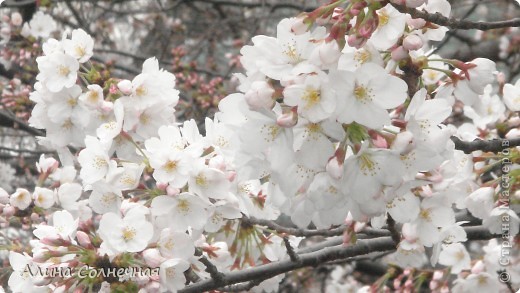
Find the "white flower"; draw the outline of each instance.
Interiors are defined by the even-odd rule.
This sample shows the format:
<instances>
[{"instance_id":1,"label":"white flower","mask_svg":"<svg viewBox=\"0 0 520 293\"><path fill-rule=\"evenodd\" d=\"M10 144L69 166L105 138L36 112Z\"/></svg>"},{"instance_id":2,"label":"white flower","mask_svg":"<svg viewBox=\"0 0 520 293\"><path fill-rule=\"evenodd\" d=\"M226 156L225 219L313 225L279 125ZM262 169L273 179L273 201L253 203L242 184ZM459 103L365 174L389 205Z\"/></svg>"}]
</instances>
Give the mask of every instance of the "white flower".
<instances>
[{"instance_id":1,"label":"white flower","mask_svg":"<svg viewBox=\"0 0 520 293\"><path fill-rule=\"evenodd\" d=\"M52 219L52 226L46 225L40 225L32 232L38 239L49 238L53 239L58 237L62 239L69 240L75 238L76 231L78 227L79 219L75 219L70 212L65 210L54 212Z\"/></svg>"},{"instance_id":2,"label":"white flower","mask_svg":"<svg viewBox=\"0 0 520 293\"><path fill-rule=\"evenodd\" d=\"M162 256L166 258L171 258L173 257L185 259L189 259L195 252L194 243L190 236L183 232L172 231L171 229L167 228L161 231L159 241L156 243L159 249Z\"/></svg>"},{"instance_id":3,"label":"white flower","mask_svg":"<svg viewBox=\"0 0 520 293\"><path fill-rule=\"evenodd\" d=\"M311 37L315 37L315 39L321 39L325 37L325 32L324 28L316 29L313 36L308 32L302 34L296 35L292 32L291 28L294 23L298 21L295 17L290 19L284 19L277 25L277 38L269 37L260 35L252 38L253 46L244 46L240 51L243 56L241 58L241 63L250 75L258 71L273 79L280 80L291 76L292 70L306 59L308 59L314 48L318 46L315 42L310 42Z\"/></svg>"},{"instance_id":4,"label":"white flower","mask_svg":"<svg viewBox=\"0 0 520 293\"><path fill-rule=\"evenodd\" d=\"M58 190L57 195L58 201L62 208L69 211L75 211L78 209L78 205L77 201L80 197L82 193L82 188L80 184L76 183L68 182L61 184Z\"/></svg>"},{"instance_id":5,"label":"white flower","mask_svg":"<svg viewBox=\"0 0 520 293\"><path fill-rule=\"evenodd\" d=\"M63 41L63 46L65 53L72 56L77 59L81 63L88 61L93 54L94 41L91 36L87 34L84 30L80 29L76 29L72 31L71 40L67 39Z\"/></svg>"},{"instance_id":6,"label":"white flower","mask_svg":"<svg viewBox=\"0 0 520 293\"><path fill-rule=\"evenodd\" d=\"M149 241L152 237L154 232L153 225L145 219L145 215L136 208L129 210L123 219L117 214L109 212L103 215L100 222L98 232L102 240L113 250L119 252L139 252L143 250L147 247Z\"/></svg>"},{"instance_id":7,"label":"white flower","mask_svg":"<svg viewBox=\"0 0 520 293\"><path fill-rule=\"evenodd\" d=\"M104 214L110 212L114 213L118 213L121 207L122 197L121 190L114 186L103 181L98 181L92 185L92 192L89 198L89 205L93 211L100 214Z\"/></svg>"},{"instance_id":8,"label":"white flower","mask_svg":"<svg viewBox=\"0 0 520 293\"><path fill-rule=\"evenodd\" d=\"M492 234L498 234L505 235L514 236L519 233L520 225L520 220L514 211L507 206L500 206L494 208L491 212L488 218L484 218L483 222L483 226L487 227Z\"/></svg>"},{"instance_id":9,"label":"white flower","mask_svg":"<svg viewBox=\"0 0 520 293\"><path fill-rule=\"evenodd\" d=\"M300 115L315 123L330 117L334 111L336 106L336 98L335 93L332 89L327 77L328 76L321 72L320 73L306 76L302 82L297 82L285 88L283 93L285 105L294 106L298 106L297 110Z\"/></svg>"},{"instance_id":10,"label":"white flower","mask_svg":"<svg viewBox=\"0 0 520 293\"><path fill-rule=\"evenodd\" d=\"M516 112L520 111L520 78L516 83L515 85L509 84L505 84L503 90L504 97L504 102L510 111L515 112Z\"/></svg>"},{"instance_id":11,"label":"white flower","mask_svg":"<svg viewBox=\"0 0 520 293\"><path fill-rule=\"evenodd\" d=\"M474 216L481 219L485 219L489 217L491 212L494 207L494 198L495 190L491 187L483 187L478 189L473 192L465 199L465 203L467 208L471 213Z\"/></svg>"},{"instance_id":12,"label":"white flower","mask_svg":"<svg viewBox=\"0 0 520 293\"><path fill-rule=\"evenodd\" d=\"M184 288L186 280L184 273L191 266L188 262L182 259L176 258L167 260L161 264L159 272L160 275L161 285L171 292L177 292L177 290Z\"/></svg>"},{"instance_id":13,"label":"white flower","mask_svg":"<svg viewBox=\"0 0 520 293\"><path fill-rule=\"evenodd\" d=\"M504 284L500 283L497 277L495 271L491 274L487 272L481 272L477 274L473 274L468 275L465 279L458 279L454 281L455 285L452 289L452 293L480 292L502 292L505 288Z\"/></svg>"},{"instance_id":14,"label":"white flower","mask_svg":"<svg viewBox=\"0 0 520 293\"><path fill-rule=\"evenodd\" d=\"M359 68L354 74L344 71L338 72L336 81L331 77L332 83L337 86L336 91L338 93L337 120L343 123L357 122L371 128L379 128L390 124L390 118L386 109L391 109L396 107L403 103L407 97L407 86L405 82L397 77L390 75L381 67L372 63L366 63Z\"/></svg>"},{"instance_id":15,"label":"white flower","mask_svg":"<svg viewBox=\"0 0 520 293\"><path fill-rule=\"evenodd\" d=\"M191 227L194 229L202 229L206 223L208 214L205 208L207 204L204 203L201 199L194 195L187 193L182 193L173 197L169 196L159 196L153 199L151 206L152 215L157 216L162 216L174 231L184 231Z\"/></svg>"},{"instance_id":16,"label":"white flower","mask_svg":"<svg viewBox=\"0 0 520 293\"><path fill-rule=\"evenodd\" d=\"M197 161L199 162L193 164L194 169L193 169L190 177L188 182L189 186L189 192L193 193L206 198L222 199L226 197L229 191L230 183L227 179L225 174L220 170L204 165L202 161Z\"/></svg>"},{"instance_id":17,"label":"white flower","mask_svg":"<svg viewBox=\"0 0 520 293\"><path fill-rule=\"evenodd\" d=\"M37 80L41 81L51 92L58 92L64 88L70 88L77 82L77 73L79 69L79 63L75 58L69 55L56 51L47 56L41 56L36 59L40 73L37 76Z\"/></svg>"},{"instance_id":18,"label":"white flower","mask_svg":"<svg viewBox=\"0 0 520 293\"><path fill-rule=\"evenodd\" d=\"M95 109L101 106L104 100L103 91L103 90L100 86L96 84L92 84L87 86L88 91L82 94L79 98L80 101L89 108L91 109Z\"/></svg>"},{"instance_id":19,"label":"white flower","mask_svg":"<svg viewBox=\"0 0 520 293\"><path fill-rule=\"evenodd\" d=\"M446 266L451 266L451 274L458 274L463 270L471 268L471 258L464 245L460 243L456 243L446 246L441 252L439 258L439 263Z\"/></svg>"},{"instance_id":20,"label":"white flower","mask_svg":"<svg viewBox=\"0 0 520 293\"><path fill-rule=\"evenodd\" d=\"M94 137L88 135L85 139L86 148L81 151L78 156L78 161L82 167L80 172L80 176L84 182L84 183L89 184L93 183L103 178L108 173L110 159L108 155L108 151L110 146Z\"/></svg>"},{"instance_id":21,"label":"white flower","mask_svg":"<svg viewBox=\"0 0 520 293\"><path fill-rule=\"evenodd\" d=\"M34 284L39 280L30 272L34 273L38 271L38 267L34 264L29 256L20 254L16 252L10 251L9 254L9 261L10 265L13 270L9 278L8 283L9 288L15 293L30 292L37 292L37 288Z\"/></svg>"},{"instance_id":22,"label":"white flower","mask_svg":"<svg viewBox=\"0 0 520 293\"><path fill-rule=\"evenodd\" d=\"M54 204L54 200L55 192L52 190L46 188L36 187L34 192L33 194L33 198L35 205L44 209L48 209L49 208Z\"/></svg>"},{"instance_id":23,"label":"white flower","mask_svg":"<svg viewBox=\"0 0 520 293\"><path fill-rule=\"evenodd\" d=\"M378 27L371 37L371 41L376 48L380 50L386 50L393 46L402 35L403 35L406 22L406 15L401 13L394 8L391 4L387 4L386 6L376 11L379 18L379 23Z\"/></svg>"},{"instance_id":24,"label":"white flower","mask_svg":"<svg viewBox=\"0 0 520 293\"><path fill-rule=\"evenodd\" d=\"M364 64L369 63L373 63L383 67L384 63L380 53L376 50L369 39L363 48L357 49L355 47L351 47L346 44L342 51L342 54L338 61L338 69L342 70L351 71L353 72Z\"/></svg>"},{"instance_id":25,"label":"white flower","mask_svg":"<svg viewBox=\"0 0 520 293\"><path fill-rule=\"evenodd\" d=\"M48 38L53 31L57 29L57 25L52 17L46 14L41 11L37 11L32 17L28 24L29 34L37 38L40 37L44 38Z\"/></svg>"},{"instance_id":26,"label":"white flower","mask_svg":"<svg viewBox=\"0 0 520 293\"><path fill-rule=\"evenodd\" d=\"M16 188L18 189L10 196L10 204L15 207L21 210L27 209L32 202L32 198L31 195L27 189L20 188Z\"/></svg>"},{"instance_id":27,"label":"white flower","mask_svg":"<svg viewBox=\"0 0 520 293\"><path fill-rule=\"evenodd\" d=\"M36 167L39 173L51 173L55 171L58 167L59 163L57 160L52 157L46 157L43 153L40 157L38 162L36 162Z\"/></svg>"}]
</instances>

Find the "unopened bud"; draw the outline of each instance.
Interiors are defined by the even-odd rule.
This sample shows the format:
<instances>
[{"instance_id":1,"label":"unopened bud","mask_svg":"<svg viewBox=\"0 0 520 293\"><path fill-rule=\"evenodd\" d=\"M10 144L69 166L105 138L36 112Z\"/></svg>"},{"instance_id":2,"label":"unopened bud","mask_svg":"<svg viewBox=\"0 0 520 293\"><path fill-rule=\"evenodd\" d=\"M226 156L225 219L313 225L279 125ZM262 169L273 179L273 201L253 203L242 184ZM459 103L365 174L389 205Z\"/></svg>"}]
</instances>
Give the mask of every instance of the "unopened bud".
<instances>
[{"instance_id":1,"label":"unopened bud","mask_svg":"<svg viewBox=\"0 0 520 293\"><path fill-rule=\"evenodd\" d=\"M408 131L405 131L398 134L392 144L392 150L396 150L399 154L404 155L408 154L408 153L414 149L415 145L414 141L414 137L412 133Z\"/></svg>"},{"instance_id":2,"label":"unopened bud","mask_svg":"<svg viewBox=\"0 0 520 293\"><path fill-rule=\"evenodd\" d=\"M11 206L12 205L8 205L4 207L3 211L3 215L8 218L9 217L13 216L15 213L16 212L15 207Z\"/></svg>"},{"instance_id":3,"label":"unopened bud","mask_svg":"<svg viewBox=\"0 0 520 293\"><path fill-rule=\"evenodd\" d=\"M11 16L11 22L14 26L18 26L22 25L23 21L22 15L20 13L16 12L14 12Z\"/></svg>"},{"instance_id":4,"label":"unopened bud","mask_svg":"<svg viewBox=\"0 0 520 293\"><path fill-rule=\"evenodd\" d=\"M285 113L281 115L277 118L277 125L286 128L290 128L296 125L298 121L298 116L296 112L296 107L293 107L290 112Z\"/></svg>"},{"instance_id":5,"label":"unopened bud","mask_svg":"<svg viewBox=\"0 0 520 293\"><path fill-rule=\"evenodd\" d=\"M132 84L130 80L121 80L117 85L118 89L124 94L126 95L130 95L132 92Z\"/></svg>"},{"instance_id":6,"label":"unopened bud","mask_svg":"<svg viewBox=\"0 0 520 293\"><path fill-rule=\"evenodd\" d=\"M165 260L161 255L158 249L153 248L151 249L147 249L142 252L144 260L147 266L153 268L159 267L161 263Z\"/></svg>"},{"instance_id":7,"label":"unopened bud","mask_svg":"<svg viewBox=\"0 0 520 293\"><path fill-rule=\"evenodd\" d=\"M365 45L367 41L367 39L360 36L354 35L349 35L347 39L347 42L350 47L353 47L359 49Z\"/></svg>"},{"instance_id":8,"label":"unopened bud","mask_svg":"<svg viewBox=\"0 0 520 293\"><path fill-rule=\"evenodd\" d=\"M249 107L252 111L263 109L271 109L275 105L275 101L272 97L275 91L266 81L256 81L251 84L251 89L247 92L246 92L244 96L247 103Z\"/></svg>"},{"instance_id":9,"label":"unopened bud","mask_svg":"<svg viewBox=\"0 0 520 293\"><path fill-rule=\"evenodd\" d=\"M409 54L407 50L406 50L401 46L398 47L392 50L391 55L392 60L397 61L399 61L408 58Z\"/></svg>"},{"instance_id":10,"label":"unopened bud","mask_svg":"<svg viewBox=\"0 0 520 293\"><path fill-rule=\"evenodd\" d=\"M407 36L406 36L403 41L403 48L407 50L417 50L423 47L424 44L422 38L415 34L411 34Z\"/></svg>"},{"instance_id":11,"label":"unopened bud","mask_svg":"<svg viewBox=\"0 0 520 293\"><path fill-rule=\"evenodd\" d=\"M308 31L308 26L305 22L305 18L298 17L294 22L291 27L291 32L295 34L296 35L300 35Z\"/></svg>"},{"instance_id":12,"label":"unopened bud","mask_svg":"<svg viewBox=\"0 0 520 293\"><path fill-rule=\"evenodd\" d=\"M93 248L93 246L89 237L85 232L81 231L77 231L76 236L77 239L79 244L83 247L88 248Z\"/></svg>"}]
</instances>

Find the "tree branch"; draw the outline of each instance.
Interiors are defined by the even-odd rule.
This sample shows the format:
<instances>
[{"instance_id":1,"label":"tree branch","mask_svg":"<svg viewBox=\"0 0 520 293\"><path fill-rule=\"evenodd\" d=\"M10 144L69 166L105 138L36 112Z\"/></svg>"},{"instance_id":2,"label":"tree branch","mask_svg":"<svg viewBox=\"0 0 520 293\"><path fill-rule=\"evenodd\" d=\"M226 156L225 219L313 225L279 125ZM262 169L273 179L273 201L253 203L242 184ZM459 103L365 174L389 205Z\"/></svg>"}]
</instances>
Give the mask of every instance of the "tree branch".
<instances>
[{"instance_id":1,"label":"tree branch","mask_svg":"<svg viewBox=\"0 0 520 293\"><path fill-rule=\"evenodd\" d=\"M241 284L234 286L228 286L226 291L232 291L249 286L255 286L263 280L297 269L309 266L317 266L332 261L346 259L375 252L388 252L395 251L396 247L394 241L390 235L373 239L358 240L356 244L351 246L345 246L334 241L331 242L331 246L315 251L304 253L305 249L299 251L299 261L295 262L290 259L270 263L239 271L234 271L226 273L222 273L219 277L220 281L213 279L206 279L189 285L183 289L178 291L183 293L211 291L227 285L231 285L251 281L250 283ZM472 226L470 227L463 227L467 234L468 240L487 240L502 236L491 234L488 229L482 226Z\"/></svg>"},{"instance_id":2,"label":"tree branch","mask_svg":"<svg viewBox=\"0 0 520 293\"><path fill-rule=\"evenodd\" d=\"M489 22L476 22L451 18L446 17L439 13L431 14L427 12L418 10L413 8L409 8L405 6L391 3L398 11L402 13L406 13L410 14L414 18L421 18L427 21L441 26L445 26L454 29L470 29L487 30L500 28L513 27L520 27L520 18L516 18L508 20L503 21Z\"/></svg>"},{"instance_id":3,"label":"tree branch","mask_svg":"<svg viewBox=\"0 0 520 293\"><path fill-rule=\"evenodd\" d=\"M451 138L455 145L455 149L460 150L467 154L469 154L474 151L480 150L486 152L492 152L496 153L509 148L520 146L520 138L508 139L479 140L475 140L471 142L463 141L457 137L453 136Z\"/></svg>"},{"instance_id":4,"label":"tree branch","mask_svg":"<svg viewBox=\"0 0 520 293\"><path fill-rule=\"evenodd\" d=\"M229 285L257 279L265 279L300 268L308 266L316 266L322 263L333 260L346 258L369 253L375 251L387 251L395 249L395 245L391 237L384 237L375 239L361 240L355 245L347 247L341 245L333 247L329 247L318 251L300 255L300 262L294 262L289 259L277 262L267 264L240 271L235 271L224 274L223 281L224 285ZM215 280L211 279L207 279L188 286L178 291L183 293L196 292L201 292L213 290L222 287L222 284L217 284Z\"/></svg>"},{"instance_id":5,"label":"tree branch","mask_svg":"<svg viewBox=\"0 0 520 293\"><path fill-rule=\"evenodd\" d=\"M341 235L344 231L345 227L346 226L342 225L336 228L328 229L315 229L317 230L308 229L292 228L283 226L278 224L273 221L261 219L258 219L253 217L249 218L243 217L241 221L254 225L258 225L265 226L272 230L274 230L280 233L284 233L300 237L321 236L334 236Z\"/></svg>"}]
</instances>

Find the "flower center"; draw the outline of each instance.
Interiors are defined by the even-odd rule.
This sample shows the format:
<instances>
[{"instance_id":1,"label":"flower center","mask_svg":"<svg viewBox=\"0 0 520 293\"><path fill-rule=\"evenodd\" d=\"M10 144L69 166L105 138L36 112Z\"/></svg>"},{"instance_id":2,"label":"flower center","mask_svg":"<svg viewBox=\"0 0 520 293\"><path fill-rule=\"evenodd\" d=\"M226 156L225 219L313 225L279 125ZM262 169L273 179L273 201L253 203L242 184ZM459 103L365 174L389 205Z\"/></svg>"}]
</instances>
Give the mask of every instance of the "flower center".
<instances>
[{"instance_id":1,"label":"flower center","mask_svg":"<svg viewBox=\"0 0 520 293\"><path fill-rule=\"evenodd\" d=\"M135 228L126 226L128 227L125 227L122 232L123 239L126 241L130 241L131 240L136 236L136 232Z\"/></svg>"},{"instance_id":2,"label":"flower center","mask_svg":"<svg viewBox=\"0 0 520 293\"><path fill-rule=\"evenodd\" d=\"M312 88L308 88L305 93L302 99L306 102L305 107L305 109L308 109L320 102L320 94L317 90Z\"/></svg>"},{"instance_id":3,"label":"flower center","mask_svg":"<svg viewBox=\"0 0 520 293\"><path fill-rule=\"evenodd\" d=\"M363 86L361 86L357 85L354 90L354 95L357 101L363 103L361 104L366 104L371 101L372 101L371 92L371 90L366 88Z\"/></svg>"},{"instance_id":4,"label":"flower center","mask_svg":"<svg viewBox=\"0 0 520 293\"><path fill-rule=\"evenodd\" d=\"M188 212L189 212L190 208L189 202L185 199L180 199L178 202L177 207L178 211L179 211L185 214Z\"/></svg>"},{"instance_id":5,"label":"flower center","mask_svg":"<svg viewBox=\"0 0 520 293\"><path fill-rule=\"evenodd\" d=\"M75 52L80 58L84 56L86 54L86 50L84 48L80 46L76 46L75 48Z\"/></svg>"},{"instance_id":6,"label":"flower center","mask_svg":"<svg viewBox=\"0 0 520 293\"><path fill-rule=\"evenodd\" d=\"M141 97L145 95L146 95L147 91L146 87L144 85L140 85L136 90L136 92L135 90L137 96Z\"/></svg>"},{"instance_id":7,"label":"flower center","mask_svg":"<svg viewBox=\"0 0 520 293\"><path fill-rule=\"evenodd\" d=\"M175 161L168 160L166 164L165 163L164 168L167 172L171 172L175 170L176 170L177 166L177 162Z\"/></svg>"},{"instance_id":8,"label":"flower center","mask_svg":"<svg viewBox=\"0 0 520 293\"><path fill-rule=\"evenodd\" d=\"M423 219L427 221L431 222L431 215L429 210L427 209L421 209L419 216Z\"/></svg>"},{"instance_id":9,"label":"flower center","mask_svg":"<svg viewBox=\"0 0 520 293\"><path fill-rule=\"evenodd\" d=\"M354 54L354 58L358 63L360 65L366 63L366 62L371 60L371 54L367 50L361 49L363 50L359 50Z\"/></svg>"},{"instance_id":10,"label":"flower center","mask_svg":"<svg viewBox=\"0 0 520 293\"><path fill-rule=\"evenodd\" d=\"M282 52L289 58L291 63L297 63L301 61L301 57L298 53L294 44L288 44L286 50Z\"/></svg>"},{"instance_id":11,"label":"flower center","mask_svg":"<svg viewBox=\"0 0 520 293\"><path fill-rule=\"evenodd\" d=\"M379 19L379 23L378 28L382 27L388 24L390 17L386 11L382 10L378 11L380 12L378 16Z\"/></svg>"},{"instance_id":12,"label":"flower center","mask_svg":"<svg viewBox=\"0 0 520 293\"><path fill-rule=\"evenodd\" d=\"M61 64L58 68L59 75L63 76L67 76L70 72L70 69L67 67L62 65Z\"/></svg>"}]
</instances>

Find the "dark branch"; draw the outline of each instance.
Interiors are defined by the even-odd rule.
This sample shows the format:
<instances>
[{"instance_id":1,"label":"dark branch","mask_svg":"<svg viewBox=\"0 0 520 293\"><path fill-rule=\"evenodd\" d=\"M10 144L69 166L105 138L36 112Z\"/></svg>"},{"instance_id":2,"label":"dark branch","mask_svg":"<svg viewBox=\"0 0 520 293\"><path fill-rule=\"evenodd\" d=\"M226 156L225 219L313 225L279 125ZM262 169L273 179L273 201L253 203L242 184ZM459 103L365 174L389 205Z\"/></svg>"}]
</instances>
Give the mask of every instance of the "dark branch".
<instances>
[{"instance_id":1,"label":"dark branch","mask_svg":"<svg viewBox=\"0 0 520 293\"><path fill-rule=\"evenodd\" d=\"M516 18L509 20L504 21L488 22L476 22L451 18L446 17L439 13L432 14L422 11L415 9L409 8L405 6L391 3L396 9L402 13L406 13L410 14L414 18L420 18L432 23L442 26L445 26L454 29L470 29L487 30L500 28L513 27L520 27L520 18Z\"/></svg>"},{"instance_id":2,"label":"dark branch","mask_svg":"<svg viewBox=\"0 0 520 293\"><path fill-rule=\"evenodd\" d=\"M492 152L496 153L509 148L520 146L520 138L508 139L481 140L475 140L471 142L463 141L457 137L453 136L451 138L455 145L455 149L460 150L467 154L478 150L486 152Z\"/></svg>"},{"instance_id":3,"label":"dark branch","mask_svg":"<svg viewBox=\"0 0 520 293\"><path fill-rule=\"evenodd\" d=\"M333 247L329 247L318 251L300 255L300 262L294 262L289 259L277 262L267 264L248 269L226 273L223 280L225 285L229 285L244 282L251 280L268 278L300 268L308 266L316 266L325 262L338 259L342 259L359 255L363 255L375 251L388 251L396 249L393 241L389 236L375 239L361 240L355 245L347 247L341 245ZM214 279L209 279L190 285L183 289L178 291L183 293L194 292L201 292L213 290L222 287L222 284L217 284Z\"/></svg>"},{"instance_id":4,"label":"dark branch","mask_svg":"<svg viewBox=\"0 0 520 293\"><path fill-rule=\"evenodd\" d=\"M3 126L9 127L22 130L32 135L39 136L45 136L45 133L42 131L34 128L30 126L23 121L3 111L0 111L0 125Z\"/></svg>"},{"instance_id":5,"label":"dark branch","mask_svg":"<svg viewBox=\"0 0 520 293\"><path fill-rule=\"evenodd\" d=\"M261 219L253 218L245 218L245 217L241 220L250 224L265 226L272 230L274 230L280 233L284 233L292 235L301 237L320 236L334 236L341 235L344 231L345 227L346 226L342 225L336 228L328 229L319 229L315 230L309 229L291 228L279 225L273 221Z\"/></svg>"},{"instance_id":6,"label":"dark branch","mask_svg":"<svg viewBox=\"0 0 520 293\"><path fill-rule=\"evenodd\" d=\"M292 261L294 262L298 262L300 261L300 257L299 256L295 251L291 244L290 243L289 238L286 236L284 236L283 239L285 247L286 247L287 253Z\"/></svg>"}]
</instances>

